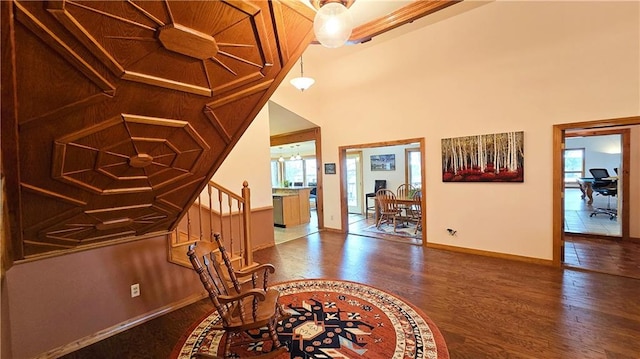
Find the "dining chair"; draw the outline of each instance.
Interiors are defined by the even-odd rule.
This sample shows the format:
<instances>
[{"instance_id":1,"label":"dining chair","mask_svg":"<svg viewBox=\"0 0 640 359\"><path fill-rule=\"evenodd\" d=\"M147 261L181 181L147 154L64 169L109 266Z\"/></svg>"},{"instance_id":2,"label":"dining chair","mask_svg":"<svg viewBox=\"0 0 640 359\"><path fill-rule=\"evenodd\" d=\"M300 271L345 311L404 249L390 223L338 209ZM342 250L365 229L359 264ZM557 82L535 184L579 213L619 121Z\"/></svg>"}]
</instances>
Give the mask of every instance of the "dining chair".
<instances>
[{"instance_id":1,"label":"dining chair","mask_svg":"<svg viewBox=\"0 0 640 359\"><path fill-rule=\"evenodd\" d=\"M409 184L402 184L397 187L396 194L397 198L409 199L413 197L417 190L413 185ZM411 205L407 204L400 204L399 207L404 213L406 219L411 218L409 213Z\"/></svg>"},{"instance_id":2,"label":"dining chair","mask_svg":"<svg viewBox=\"0 0 640 359\"><path fill-rule=\"evenodd\" d=\"M410 206L409 213L411 220L416 222L416 228L414 234L417 234L418 230L422 231L422 195L420 190L418 190L414 193L413 198L414 202Z\"/></svg>"},{"instance_id":3,"label":"dining chair","mask_svg":"<svg viewBox=\"0 0 640 359\"><path fill-rule=\"evenodd\" d=\"M397 219L400 218L401 211L396 200L396 196L391 190L385 189L381 189L376 192L376 200L380 215L377 222L376 227L378 230L383 223L392 224L394 228L395 233L397 229Z\"/></svg>"},{"instance_id":4,"label":"dining chair","mask_svg":"<svg viewBox=\"0 0 640 359\"><path fill-rule=\"evenodd\" d=\"M376 195L378 190L382 189L386 189L386 180L375 180L374 185L374 191L370 193L367 193L365 197L366 201L366 209L365 218L368 218L368 214L369 210L374 210L375 213L375 201ZM374 199L374 204L372 205L369 204L369 199Z\"/></svg>"}]
</instances>

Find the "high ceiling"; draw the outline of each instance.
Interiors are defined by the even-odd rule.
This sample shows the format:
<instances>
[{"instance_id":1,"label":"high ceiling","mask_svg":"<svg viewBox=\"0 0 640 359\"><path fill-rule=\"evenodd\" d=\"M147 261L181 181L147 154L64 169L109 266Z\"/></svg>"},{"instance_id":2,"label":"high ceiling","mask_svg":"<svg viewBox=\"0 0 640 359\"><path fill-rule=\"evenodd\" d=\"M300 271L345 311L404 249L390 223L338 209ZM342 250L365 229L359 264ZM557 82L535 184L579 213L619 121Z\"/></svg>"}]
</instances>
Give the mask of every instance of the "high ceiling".
<instances>
[{"instance_id":1,"label":"high ceiling","mask_svg":"<svg viewBox=\"0 0 640 359\"><path fill-rule=\"evenodd\" d=\"M336 60L351 53L392 39L414 30L442 20L485 4L491 1L463 1L459 0L449 1L417 0L356 0L349 9L353 19L354 29L351 39L353 43L334 49L325 48L318 44L311 44L304 53L305 68L310 64L314 66ZM271 101L269 110L270 122L270 136L278 135L316 127L316 124ZM299 75L300 64L296 64L280 86L290 86L289 79ZM311 0L300 0L312 9Z\"/></svg>"}]
</instances>

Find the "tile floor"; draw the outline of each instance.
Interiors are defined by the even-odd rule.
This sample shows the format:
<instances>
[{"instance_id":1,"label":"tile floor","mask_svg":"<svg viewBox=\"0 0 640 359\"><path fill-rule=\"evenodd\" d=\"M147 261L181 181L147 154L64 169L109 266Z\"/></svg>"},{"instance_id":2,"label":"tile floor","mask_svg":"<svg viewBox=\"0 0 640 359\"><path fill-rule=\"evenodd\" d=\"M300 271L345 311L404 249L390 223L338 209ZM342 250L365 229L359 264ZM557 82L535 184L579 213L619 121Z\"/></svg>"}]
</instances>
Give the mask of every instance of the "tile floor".
<instances>
[{"instance_id":1,"label":"tile floor","mask_svg":"<svg viewBox=\"0 0 640 359\"><path fill-rule=\"evenodd\" d=\"M285 228L277 227L274 226L274 235L275 243L278 244L282 243L305 236L309 234L315 233L319 231L318 228L317 212L313 207L310 212L311 212L311 218L309 223Z\"/></svg>"},{"instance_id":2,"label":"tile floor","mask_svg":"<svg viewBox=\"0 0 640 359\"><path fill-rule=\"evenodd\" d=\"M593 203L590 205L587 204L588 199L581 199L581 191L576 188L568 188L565 192L565 231L571 233L591 234L611 236L621 236L621 228L620 224L616 219L611 220L609 216L604 214L598 214L592 217L589 215L597 208L606 208L608 204L608 198L604 196L593 194ZM610 197L610 204L611 208L617 208L617 197Z\"/></svg>"}]
</instances>

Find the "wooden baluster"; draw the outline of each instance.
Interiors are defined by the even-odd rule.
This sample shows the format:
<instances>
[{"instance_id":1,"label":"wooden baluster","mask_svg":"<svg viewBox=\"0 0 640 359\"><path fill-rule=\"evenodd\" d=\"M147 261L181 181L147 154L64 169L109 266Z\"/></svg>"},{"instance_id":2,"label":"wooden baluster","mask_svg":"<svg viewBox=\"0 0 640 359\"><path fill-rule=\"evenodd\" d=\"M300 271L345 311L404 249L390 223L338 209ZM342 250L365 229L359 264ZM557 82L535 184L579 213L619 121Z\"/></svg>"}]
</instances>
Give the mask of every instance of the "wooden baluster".
<instances>
[{"instance_id":1,"label":"wooden baluster","mask_svg":"<svg viewBox=\"0 0 640 359\"><path fill-rule=\"evenodd\" d=\"M232 203L233 199L228 193L227 195L227 204L229 228L229 245L231 256L233 256L234 250L234 243L233 222Z\"/></svg>"},{"instance_id":2,"label":"wooden baluster","mask_svg":"<svg viewBox=\"0 0 640 359\"><path fill-rule=\"evenodd\" d=\"M191 230L191 226L190 213L190 209L191 209L190 207L188 211L187 209L186 217L187 215L187 242L191 241L191 234L190 236Z\"/></svg>"},{"instance_id":3,"label":"wooden baluster","mask_svg":"<svg viewBox=\"0 0 640 359\"><path fill-rule=\"evenodd\" d=\"M207 184L208 193L209 199L208 197L209 209L209 216L210 236L209 240L213 241L214 236L213 221L213 217L212 196L212 186L211 184Z\"/></svg>"},{"instance_id":4,"label":"wooden baluster","mask_svg":"<svg viewBox=\"0 0 640 359\"><path fill-rule=\"evenodd\" d=\"M222 198L222 192L220 189L216 188L216 189L218 193L218 198L219 216L220 228L219 232L221 233L223 237L222 236L223 240L225 238L225 234L223 228L223 217Z\"/></svg>"},{"instance_id":5,"label":"wooden baluster","mask_svg":"<svg viewBox=\"0 0 640 359\"><path fill-rule=\"evenodd\" d=\"M248 181L243 181L242 196L244 204L243 212L242 213L243 217L244 233L244 247L243 252L244 266L249 266L253 264L253 258L251 238L250 203L250 189L248 186Z\"/></svg>"},{"instance_id":6,"label":"wooden baluster","mask_svg":"<svg viewBox=\"0 0 640 359\"><path fill-rule=\"evenodd\" d=\"M198 197L197 201L198 203L198 211L199 229L199 240L202 240L203 238L202 216L201 194Z\"/></svg>"},{"instance_id":7,"label":"wooden baluster","mask_svg":"<svg viewBox=\"0 0 640 359\"><path fill-rule=\"evenodd\" d=\"M236 200L237 206L237 213L236 215L238 219L237 223L238 225L237 229L238 233L238 237L240 248L240 252L244 259L244 237L242 225L243 225L242 221L244 217L241 209L242 207L242 203L240 200Z\"/></svg>"}]
</instances>

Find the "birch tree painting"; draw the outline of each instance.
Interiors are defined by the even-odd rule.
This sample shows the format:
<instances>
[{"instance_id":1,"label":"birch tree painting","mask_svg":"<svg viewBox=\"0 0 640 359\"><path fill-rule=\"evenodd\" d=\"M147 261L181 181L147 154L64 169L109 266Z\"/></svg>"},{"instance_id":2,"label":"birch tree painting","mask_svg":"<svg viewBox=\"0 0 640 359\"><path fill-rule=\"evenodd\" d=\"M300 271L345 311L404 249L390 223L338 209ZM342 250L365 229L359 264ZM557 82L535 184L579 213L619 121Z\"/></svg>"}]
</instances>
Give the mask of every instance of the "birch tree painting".
<instances>
[{"instance_id":1,"label":"birch tree painting","mask_svg":"<svg viewBox=\"0 0 640 359\"><path fill-rule=\"evenodd\" d=\"M523 182L524 178L523 165L524 158L523 151L524 132L513 132L442 139L442 169L444 182Z\"/></svg>"}]
</instances>

